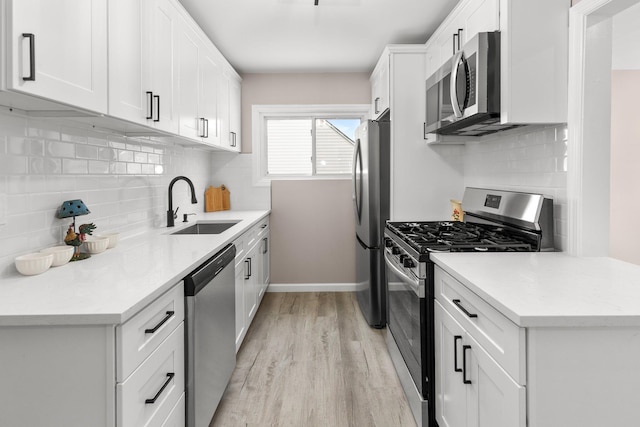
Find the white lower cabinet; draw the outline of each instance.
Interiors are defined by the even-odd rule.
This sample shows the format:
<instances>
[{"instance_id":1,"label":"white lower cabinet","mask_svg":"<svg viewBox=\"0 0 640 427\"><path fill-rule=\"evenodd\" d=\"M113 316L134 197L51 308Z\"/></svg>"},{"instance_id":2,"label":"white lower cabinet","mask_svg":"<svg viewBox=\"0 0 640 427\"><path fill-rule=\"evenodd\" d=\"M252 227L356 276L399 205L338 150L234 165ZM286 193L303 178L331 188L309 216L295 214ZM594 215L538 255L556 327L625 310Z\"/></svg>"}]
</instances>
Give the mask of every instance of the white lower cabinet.
<instances>
[{"instance_id":1,"label":"white lower cabinet","mask_svg":"<svg viewBox=\"0 0 640 427\"><path fill-rule=\"evenodd\" d=\"M437 300L435 305L436 389L436 419L441 427L477 427L481 426L504 427L524 427L526 423L526 399L525 387L516 383L445 309Z\"/></svg>"},{"instance_id":2,"label":"white lower cabinet","mask_svg":"<svg viewBox=\"0 0 640 427\"><path fill-rule=\"evenodd\" d=\"M269 284L269 217L266 217L234 241L236 248L236 276L235 280L236 304L236 352L238 351L260 304L262 298Z\"/></svg>"},{"instance_id":3,"label":"white lower cabinet","mask_svg":"<svg viewBox=\"0 0 640 427\"><path fill-rule=\"evenodd\" d=\"M436 267L434 288L436 297L434 304L436 419L440 427L526 427L526 394L524 369L519 368L524 365L525 344L523 328L519 328L442 270ZM505 369L506 365L519 380L514 379ZM496 359L490 355L490 351L500 356ZM488 351L480 342L487 343Z\"/></svg>"},{"instance_id":4,"label":"white lower cabinet","mask_svg":"<svg viewBox=\"0 0 640 427\"><path fill-rule=\"evenodd\" d=\"M117 385L116 389L119 427L143 427L162 426L169 416L185 390L184 339L184 323L181 323L171 334L124 382Z\"/></svg>"},{"instance_id":5,"label":"white lower cabinet","mask_svg":"<svg viewBox=\"0 0 640 427\"><path fill-rule=\"evenodd\" d=\"M5 326L0 326L0 377L4 386L0 386L0 426L50 427L54 426L129 427L184 426L184 394L185 390L184 363L184 294L182 281L122 324Z\"/></svg>"}]
</instances>

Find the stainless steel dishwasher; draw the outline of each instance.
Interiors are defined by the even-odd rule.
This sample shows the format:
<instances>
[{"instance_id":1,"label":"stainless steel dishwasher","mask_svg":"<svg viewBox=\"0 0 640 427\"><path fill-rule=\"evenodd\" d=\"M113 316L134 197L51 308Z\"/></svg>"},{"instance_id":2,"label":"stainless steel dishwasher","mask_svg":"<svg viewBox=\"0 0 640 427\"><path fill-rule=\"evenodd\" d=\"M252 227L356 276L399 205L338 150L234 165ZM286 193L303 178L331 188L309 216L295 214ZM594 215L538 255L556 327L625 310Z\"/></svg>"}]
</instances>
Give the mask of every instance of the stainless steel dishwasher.
<instances>
[{"instance_id":1,"label":"stainless steel dishwasher","mask_svg":"<svg viewBox=\"0 0 640 427\"><path fill-rule=\"evenodd\" d=\"M235 348L235 266L234 260L236 251L234 244L229 244L185 278L186 330L185 344L186 376L186 427L208 427L236 365Z\"/></svg>"}]
</instances>

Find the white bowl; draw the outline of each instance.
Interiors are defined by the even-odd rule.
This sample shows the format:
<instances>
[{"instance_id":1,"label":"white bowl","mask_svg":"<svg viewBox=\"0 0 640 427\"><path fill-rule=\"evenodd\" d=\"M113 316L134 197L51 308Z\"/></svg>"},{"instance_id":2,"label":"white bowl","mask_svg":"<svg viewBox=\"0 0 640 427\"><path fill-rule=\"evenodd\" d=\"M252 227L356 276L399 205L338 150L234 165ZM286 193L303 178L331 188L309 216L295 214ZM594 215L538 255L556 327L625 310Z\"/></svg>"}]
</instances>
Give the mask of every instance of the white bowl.
<instances>
[{"instance_id":1,"label":"white bowl","mask_svg":"<svg viewBox=\"0 0 640 427\"><path fill-rule=\"evenodd\" d=\"M41 250L40 253L53 254L53 259L52 266L60 266L68 263L71 259L73 255L74 251L74 246L58 246L46 248Z\"/></svg>"},{"instance_id":2,"label":"white bowl","mask_svg":"<svg viewBox=\"0 0 640 427\"><path fill-rule=\"evenodd\" d=\"M49 269L52 264L54 257L54 255L50 253L31 253L15 258L15 266L20 273L24 275L35 275L40 274Z\"/></svg>"},{"instance_id":3,"label":"white bowl","mask_svg":"<svg viewBox=\"0 0 640 427\"><path fill-rule=\"evenodd\" d=\"M84 244L90 254L97 254L103 252L107 249L109 242L109 238L105 237L95 237L85 240Z\"/></svg>"},{"instance_id":4,"label":"white bowl","mask_svg":"<svg viewBox=\"0 0 640 427\"><path fill-rule=\"evenodd\" d=\"M113 248L118 244L119 240L120 233L115 232L113 233L106 233L99 235L95 236L98 238L108 238L109 240L108 249Z\"/></svg>"}]
</instances>

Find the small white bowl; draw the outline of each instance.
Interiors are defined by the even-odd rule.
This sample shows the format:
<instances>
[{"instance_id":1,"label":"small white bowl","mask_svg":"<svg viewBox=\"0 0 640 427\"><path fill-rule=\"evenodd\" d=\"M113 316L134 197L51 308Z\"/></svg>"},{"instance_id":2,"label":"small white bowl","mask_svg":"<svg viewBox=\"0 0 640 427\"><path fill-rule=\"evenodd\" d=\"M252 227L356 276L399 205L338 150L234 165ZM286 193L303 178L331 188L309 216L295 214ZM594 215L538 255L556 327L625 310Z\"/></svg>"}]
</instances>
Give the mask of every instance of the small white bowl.
<instances>
[{"instance_id":1,"label":"small white bowl","mask_svg":"<svg viewBox=\"0 0 640 427\"><path fill-rule=\"evenodd\" d=\"M98 254L105 251L107 249L109 242L109 238L105 237L96 237L85 240L84 244L90 254Z\"/></svg>"},{"instance_id":2,"label":"small white bowl","mask_svg":"<svg viewBox=\"0 0 640 427\"><path fill-rule=\"evenodd\" d=\"M49 269L52 264L54 258L54 254L38 253L31 253L15 258L15 266L20 273L24 275L35 275L40 274Z\"/></svg>"},{"instance_id":3,"label":"small white bowl","mask_svg":"<svg viewBox=\"0 0 640 427\"><path fill-rule=\"evenodd\" d=\"M71 259L73 255L74 251L74 246L58 246L46 248L39 251L42 253L53 254L53 259L52 266L60 266L68 263Z\"/></svg>"},{"instance_id":4,"label":"small white bowl","mask_svg":"<svg viewBox=\"0 0 640 427\"><path fill-rule=\"evenodd\" d=\"M113 248L118 244L119 240L120 233L115 232L113 233L107 233L95 236L98 238L108 238L109 240L108 249Z\"/></svg>"}]
</instances>

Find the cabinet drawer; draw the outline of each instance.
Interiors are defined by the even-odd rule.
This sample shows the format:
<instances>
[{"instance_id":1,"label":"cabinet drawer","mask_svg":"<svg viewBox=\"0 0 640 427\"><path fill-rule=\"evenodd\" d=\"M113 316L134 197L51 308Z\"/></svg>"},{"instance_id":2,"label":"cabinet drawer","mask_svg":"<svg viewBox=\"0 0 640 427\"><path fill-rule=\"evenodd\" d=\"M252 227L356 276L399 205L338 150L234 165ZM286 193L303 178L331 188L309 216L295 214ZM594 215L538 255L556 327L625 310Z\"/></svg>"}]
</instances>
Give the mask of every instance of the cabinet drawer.
<instances>
[{"instance_id":1,"label":"cabinet drawer","mask_svg":"<svg viewBox=\"0 0 640 427\"><path fill-rule=\"evenodd\" d=\"M165 422L185 390L184 371L184 326L182 322L160 345L133 373L125 382L116 385L116 390L118 413L117 426L122 427L160 427Z\"/></svg>"},{"instance_id":2,"label":"cabinet drawer","mask_svg":"<svg viewBox=\"0 0 640 427\"><path fill-rule=\"evenodd\" d=\"M157 347L184 319L184 291L182 281L180 283L116 329L116 368L117 382L122 382L136 369L138 365L154 351Z\"/></svg>"},{"instance_id":3,"label":"cabinet drawer","mask_svg":"<svg viewBox=\"0 0 640 427\"><path fill-rule=\"evenodd\" d=\"M435 272L435 298L460 324L498 363L505 370L520 384L524 385L526 381L525 360L525 328L520 328L454 278L437 266Z\"/></svg>"},{"instance_id":4,"label":"cabinet drawer","mask_svg":"<svg viewBox=\"0 0 640 427\"><path fill-rule=\"evenodd\" d=\"M265 218L261 221L255 227L257 231L257 239L260 240L264 235L266 233L269 231L269 217L268 217L266 218Z\"/></svg>"}]
</instances>

